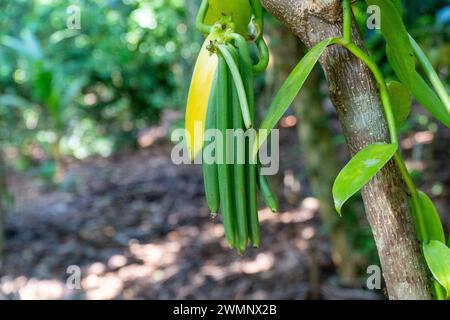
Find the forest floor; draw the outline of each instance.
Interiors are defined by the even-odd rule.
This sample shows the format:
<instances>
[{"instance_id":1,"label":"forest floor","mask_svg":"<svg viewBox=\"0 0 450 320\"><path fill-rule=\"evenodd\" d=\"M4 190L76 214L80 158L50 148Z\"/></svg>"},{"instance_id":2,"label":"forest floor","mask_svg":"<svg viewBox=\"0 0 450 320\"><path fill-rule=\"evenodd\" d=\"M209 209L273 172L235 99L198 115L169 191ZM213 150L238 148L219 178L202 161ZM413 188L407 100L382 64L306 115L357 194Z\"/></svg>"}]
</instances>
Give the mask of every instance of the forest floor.
<instances>
[{"instance_id":1,"label":"forest floor","mask_svg":"<svg viewBox=\"0 0 450 320\"><path fill-rule=\"evenodd\" d=\"M210 218L204 199L201 167L191 165L175 166L170 159L171 145L162 141L149 148L131 152L124 152L108 158L95 158L70 164L66 175L69 185L58 190L39 187L35 180L24 174L14 174L9 178L10 189L16 196L15 212L8 217L6 229L6 254L0 270L0 299L272 299L383 299L383 293L364 289L365 278L361 278L360 285L349 287L340 286L331 261L328 239L320 227L317 200L308 195L307 183L301 182L302 190L295 200L283 198L280 202L284 203L279 214L272 214L261 205L262 246L258 249L250 249L243 257L227 248L221 223ZM76 278L79 267L81 280L79 287ZM290 140L295 139L295 130L291 129ZM296 175L300 167L293 167L293 171ZM283 143L289 145L289 139L282 139Z\"/></svg>"}]
</instances>

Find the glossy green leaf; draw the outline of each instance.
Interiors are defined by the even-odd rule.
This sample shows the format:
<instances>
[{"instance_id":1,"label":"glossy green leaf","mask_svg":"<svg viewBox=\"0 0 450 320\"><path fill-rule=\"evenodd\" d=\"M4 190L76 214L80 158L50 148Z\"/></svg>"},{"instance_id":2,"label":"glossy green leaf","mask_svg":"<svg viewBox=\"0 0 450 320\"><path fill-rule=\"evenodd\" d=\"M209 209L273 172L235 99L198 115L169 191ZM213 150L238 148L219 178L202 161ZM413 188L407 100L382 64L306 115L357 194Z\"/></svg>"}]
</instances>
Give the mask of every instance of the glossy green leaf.
<instances>
[{"instance_id":1,"label":"glossy green leaf","mask_svg":"<svg viewBox=\"0 0 450 320\"><path fill-rule=\"evenodd\" d=\"M392 0L392 2L401 16L403 17L403 13L404 13L403 7L402 0Z\"/></svg>"},{"instance_id":2,"label":"glossy green leaf","mask_svg":"<svg viewBox=\"0 0 450 320\"><path fill-rule=\"evenodd\" d=\"M258 134L258 143L254 144L253 157L255 157L260 147L265 141L272 130L288 108L302 87L313 68L324 51L328 46L334 43L335 38L331 38L322 41L312 48L300 61L288 77L278 92L270 106L265 117L262 122Z\"/></svg>"},{"instance_id":3,"label":"glossy green leaf","mask_svg":"<svg viewBox=\"0 0 450 320\"><path fill-rule=\"evenodd\" d=\"M44 67L41 62L35 65L35 76L33 82L37 100L38 98L39 102L48 104L51 98L53 89L53 76L52 72Z\"/></svg>"},{"instance_id":4,"label":"glossy green leaf","mask_svg":"<svg viewBox=\"0 0 450 320\"><path fill-rule=\"evenodd\" d=\"M423 246L424 255L428 266L434 277L446 290L447 294L447 298L450 298L450 249L443 242L433 240L428 243L425 243Z\"/></svg>"},{"instance_id":5,"label":"glossy green leaf","mask_svg":"<svg viewBox=\"0 0 450 320\"><path fill-rule=\"evenodd\" d=\"M410 37L402 20L401 14L397 4L393 1L389 0L365 0L370 5L377 5L381 11L381 31L386 41L387 45L386 51L388 56L389 62L393 68L396 74L403 84L407 86L410 91L423 106L439 120L450 127L450 115L441 101L434 92L415 70L415 58L414 49L411 43Z\"/></svg>"},{"instance_id":6,"label":"glossy green leaf","mask_svg":"<svg viewBox=\"0 0 450 320\"><path fill-rule=\"evenodd\" d=\"M437 119L448 127L450 127L450 117L443 104L436 94L423 79L414 69L413 75L410 75L402 69L401 65L398 64L393 56L392 51L389 46L386 49L387 56L390 64L394 70L397 76L404 85L406 85L412 94L422 106L426 109Z\"/></svg>"},{"instance_id":7,"label":"glossy green leaf","mask_svg":"<svg viewBox=\"0 0 450 320\"><path fill-rule=\"evenodd\" d=\"M377 174L392 157L397 150L398 146L393 144L378 143L367 146L356 154L341 171L338 175L334 183L332 191L336 210L337 210L340 215L342 207L349 198L357 192Z\"/></svg>"},{"instance_id":8,"label":"glossy green leaf","mask_svg":"<svg viewBox=\"0 0 450 320\"><path fill-rule=\"evenodd\" d=\"M390 81L388 85L389 94L395 117L397 125L400 125L405 122L409 115L411 110L411 95L407 87L400 82L396 81Z\"/></svg>"},{"instance_id":9,"label":"glossy green leaf","mask_svg":"<svg viewBox=\"0 0 450 320\"><path fill-rule=\"evenodd\" d=\"M408 77L412 76L415 70L415 63L413 50L410 43L408 33L404 24L400 13L396 5L390 0L366 0L368 5L375 5L379 7L381 12L381 32L387 43L392 49L392 57L394 60Z\"/></svg>"},{"instance_id":10,"label":"glossy green leaf","mask_svg":"<svg viewBox=\"0 0 450 320\"><path fill-rule=\"evenodd\" d=\"M9 36L3 36L0 40L0 44L10 48L14 50L19 54L28 59L32 61L37 61L42 60L42 51L40 47L39 43L34 34L30 30L26 30L21 33L21 37L17 38Z\"/></svg>"},{"instance_id":11,"label":"glossy green leaf","mask_svg":"<svg viewBox=\"0 0 450 320\"><path fill-rule=\"evenodd\" d=\"M431 199L422 191L418 190L417 198L413 200L413 205L414 214L416 218L417 222L423 221L423 227L425 228L426 236L426 240L419 236L419 240L423 242L423 241L436 240L445 243L445 236L442 224L438 213ZM417 203L418 208L414 204Z\"/></svg>"}]
</instances>

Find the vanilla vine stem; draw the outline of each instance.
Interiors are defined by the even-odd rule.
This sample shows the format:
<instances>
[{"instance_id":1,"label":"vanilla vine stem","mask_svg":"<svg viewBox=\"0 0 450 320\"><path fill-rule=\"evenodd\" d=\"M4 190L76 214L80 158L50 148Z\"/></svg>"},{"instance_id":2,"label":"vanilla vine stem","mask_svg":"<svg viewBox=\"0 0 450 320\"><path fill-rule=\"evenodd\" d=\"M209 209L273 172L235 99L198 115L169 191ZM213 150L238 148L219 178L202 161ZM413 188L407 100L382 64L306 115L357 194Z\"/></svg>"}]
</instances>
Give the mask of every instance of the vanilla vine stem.
<instances>
[{"instance_id":1,"label":"vanilla vine stem","mask_svg":"<svg viewBox=\"0 0 450 320\"><path fill-rule=\"evenodd\" d=\"M349 0L344 0L343 4L344 28L344 37L335 39L334 43L341 45L366 64L374 76L379 88L381 100L389 131L391 143L398 145L399 144L398 139L397 127L386 83L383 75L376 63L370 58L371 57L353 43L351 37L351 6ZM403 160L399 148L394 157L410 194L415 203L418 194L415 186ZM425 240L427 237L424 221L418 221Z\"/></svg>"},{"instance_id":2,"label":"vanilla vine stem","mask_svg":"<svg viewBox=\"0 0 450 320\"><path fill-rule=\"evenodd\" d=\"M387 87L385 80L379 68L373 60L363 51L352 42L348 42L344 39L336 39L336 43L344 47L366 64L373 74L375 78L379 88L381 100L389 131L391 143L398 146L399 142L398 141L397 128ZM398 149L394 156L394 158L410 194L414 207L419 208L417 201L417 197L418 193L413 181L407 169L399 149ZM422 238L427 239L428 237L425 225L425 222L420 214L416 218Z\"/></svg>"},{"instance_id":3,"label":"vanilla vine stem","mask_svg":"<svg viewBox=\"0 0 450 320\"><path fill-rule=\"evenodd\" d=\"M257 26L258 26L259 30L257 38L261 37L262 35L262 31L264 27L264 17L263 10L261 5L260 0L250 0L252 8L253 8L254 12L254 14Z\"/></svg>"},{"instance_id":4,"label":"vanilla vine stem","mask_svg":"<svg viewBox=\"0 0 450 320\"><path fill-rule=\"evenodd\" d=\"M211 26L204 24L204 20L209 6L208 1L209 0L203 0L198 11L195 22L196 29L200 32L209 34L211 30L212 26Z\"/></svg>"},{"instance_id":5,"label":"vanilla vine stem","mask_svg":"<svg viewBox=\"0 0 450 320\"><path fill-rule=\"evenodd\" d=\"M352 42L351 35L351 9L350 0L343 0L343 14L344 18L343 27L343 38L334 38L331 44L338 44L344 47L363 62L366 64L374 76L379 88L382 105L388 126L391 143L396 144L397 148L394 159L399 169L403 179L407 187L413 206L416 210L420 210L420 205L418 202L418 193L416 188L402 157L398 143L398 138L396 122L394 116L389 94L385 80L383 75L376 63L362 50ZM410 41L416 54L430 79L440 95L448 99L448 95L434 70L423 52L410 35ZM417 231L424 242L429 241L429 237L422 214L416 214L414 208L412 211L417 227ZM443 289L436 281L432 280L433 287L438 300L444 300L445 296Z\"/></svg>"},{"instance_id":6,"label":"vanilla vine stem","mask_svg":"<svg viewBox=\"0 0 450 320\"><path fill-rule=\"evenodd\" d=\"M387 86L383 75L376 63L362 50L352 42L349 30L351 26L351 9L349 0L344 0L343 10L344 18L344 38L334 40L336 43L344 47L363 62L366 64L374 76L379 88L381 100L389 131L391 143L398 145L399 144L398 139L397 128ZM407 169L399 149L398 149L394 156L394 158L410 194L414 207L419 208L417 201L417 197L418 193L413 181ZM423 239L428 239L425 223L423 220L422 215L416 215L416 221L419 227L417 232L420 232Z\"/></svg>"},{"instance_id":7,"label":"vanilla vine stem","mask_svg":"<svg viewBox=\"0 0 450 320\"><path fill-rule=\"evenodd\" d=\"M350 0L344 0L343 3L343 14L344 18L343 25L343 37L347 42L351 42L351 7Z\"/></svg>"}]
</instances>

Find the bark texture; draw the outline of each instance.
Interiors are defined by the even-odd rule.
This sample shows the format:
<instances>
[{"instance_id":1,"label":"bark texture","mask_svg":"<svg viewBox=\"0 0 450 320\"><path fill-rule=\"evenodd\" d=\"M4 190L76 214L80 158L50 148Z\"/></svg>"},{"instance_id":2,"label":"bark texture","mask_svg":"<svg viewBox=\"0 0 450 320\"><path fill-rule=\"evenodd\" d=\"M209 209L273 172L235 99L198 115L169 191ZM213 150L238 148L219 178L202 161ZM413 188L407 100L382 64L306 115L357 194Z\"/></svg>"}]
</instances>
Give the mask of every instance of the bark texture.
<instances>
[{"instance_id":1,"label":"bark texture","mask_svg":"<svg viewBox=\"0 0 450 320\"><path fill-rule=\"evenodd\" d=\"M363 188L362 193L367 217L372 229L381 263L388 293L390 299L431 299L426 269L417 240L407 193L400 174L394 162L390 161L380 173L368 184ZM337 46L333 46L328 48L320 60L328 81L330 97L337 111L347 142L348 147L352 155L368 145L377 142L389 142L389 134L383 113L375 80L366 66L345 49ZM263 5L289 28L308 48L329 37L342 36L342 9L340 0L262 0ZM352 31L353 41L363 49L362 39L354 25Z\"/></svg>"}]
</instances>

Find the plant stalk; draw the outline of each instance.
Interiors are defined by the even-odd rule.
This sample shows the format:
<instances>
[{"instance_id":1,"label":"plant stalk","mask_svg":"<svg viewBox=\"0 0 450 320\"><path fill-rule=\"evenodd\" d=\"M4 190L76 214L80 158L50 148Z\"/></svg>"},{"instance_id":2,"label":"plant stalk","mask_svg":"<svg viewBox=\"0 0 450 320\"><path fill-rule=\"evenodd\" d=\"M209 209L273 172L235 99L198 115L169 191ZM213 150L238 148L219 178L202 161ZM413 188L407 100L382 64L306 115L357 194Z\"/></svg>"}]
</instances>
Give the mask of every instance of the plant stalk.
<instances>
[{"instance_id":1,"label":"plant stalk","mask_svg":"<svg viewBox=\"0 0 450 320\"><path fill-rule=\"evenodd\" d=\"M211 26L204 24L204 20L209 6L208 0L202 0L198 13L196 17L195 24L197 30L202 33L209 34L211 31L212 26Z\"/></svg>"},{"instance_id":2,"label":"plant stalk","mask_svg":"<svg viewBox=\"0 0 450 320\"><path fill-rule=\"evenodd\" d=\"M352 14L350 0L344 0L343 3L343 19L344 17L343 26L343 37L346 41L350 43L351 41L351 25L352 21L351 16Z\"/></svg>"}]
</instances>

